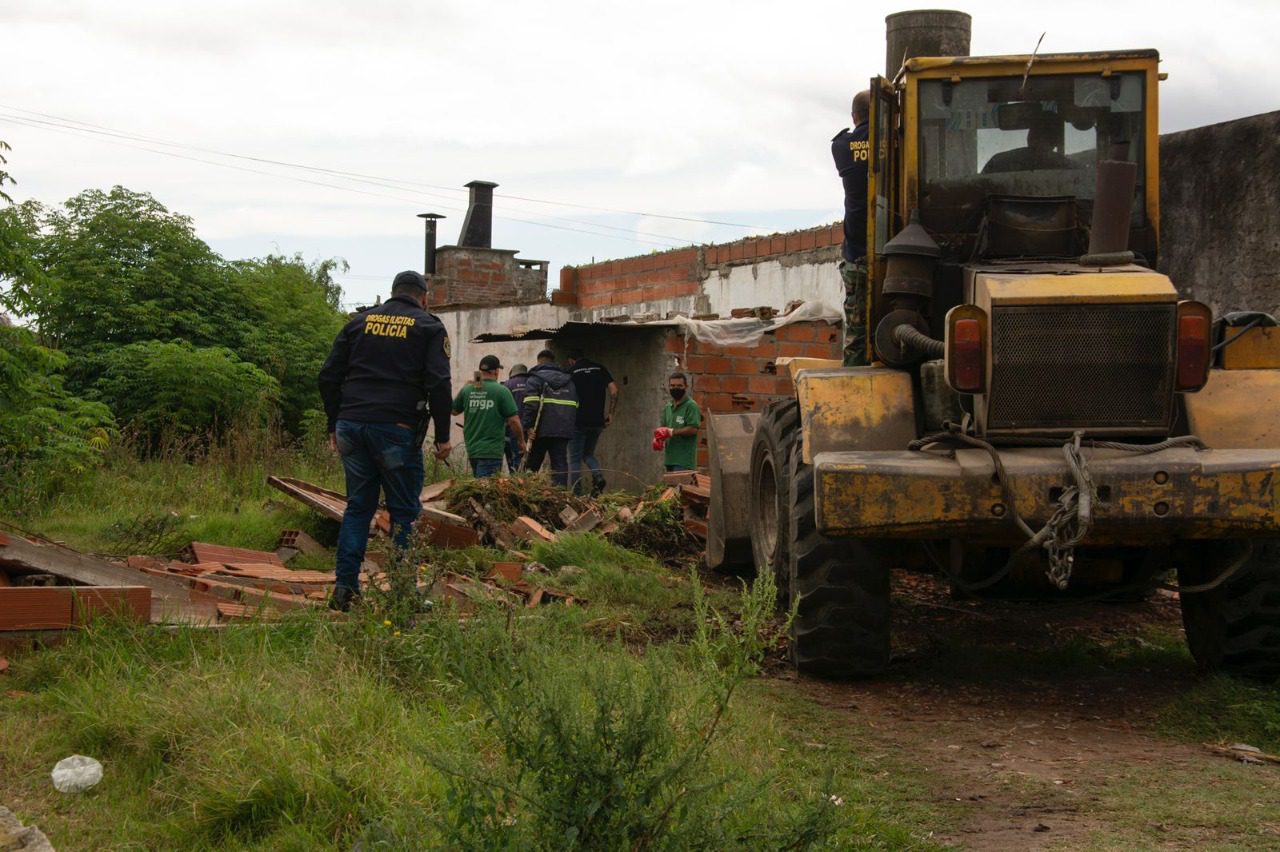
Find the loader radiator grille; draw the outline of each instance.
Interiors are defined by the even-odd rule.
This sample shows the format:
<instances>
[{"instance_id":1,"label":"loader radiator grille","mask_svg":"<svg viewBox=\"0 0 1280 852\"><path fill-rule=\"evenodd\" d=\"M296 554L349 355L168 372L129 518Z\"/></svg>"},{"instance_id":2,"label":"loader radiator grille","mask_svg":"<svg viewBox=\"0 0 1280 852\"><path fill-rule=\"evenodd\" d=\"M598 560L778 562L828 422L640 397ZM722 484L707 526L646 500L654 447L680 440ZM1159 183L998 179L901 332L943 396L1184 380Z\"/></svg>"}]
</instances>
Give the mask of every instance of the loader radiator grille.
<instances>
[{"instance_id":1,"label":"loader radiator grille","mask_svg":"<svg viewBox=\"0 0 1280 852\"><path fill-rule=\"evenodd\" d=\"M994 307L992 318L992 370L987 419L987 431L1045 430L1058 432L1080 429L1155 431L1167 428L1172 418L1176 306L1168 303L1155 305L1051 305Z\"/></svg>"}]
</instances>

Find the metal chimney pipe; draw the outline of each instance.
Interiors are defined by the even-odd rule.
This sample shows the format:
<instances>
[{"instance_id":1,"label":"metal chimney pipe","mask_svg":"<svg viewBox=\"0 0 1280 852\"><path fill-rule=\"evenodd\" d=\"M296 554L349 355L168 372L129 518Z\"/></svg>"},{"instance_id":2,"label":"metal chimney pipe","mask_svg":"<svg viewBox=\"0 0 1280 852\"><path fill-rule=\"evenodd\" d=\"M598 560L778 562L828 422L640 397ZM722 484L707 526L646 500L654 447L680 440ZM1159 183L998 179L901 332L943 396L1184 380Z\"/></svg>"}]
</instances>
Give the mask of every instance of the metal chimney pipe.
<instances>
[{"instance_id":1,"label":"metal chimney pipe","mask_svg":"<svg viewBox=\"0 0 1280 852\"><path fill-rule=\"evenodd\" d=\"M442 214L428 213L422 213L417 216L424 219L425 229L424 264L424 275L432 275L436 272L437 219L447 218Z\"/></svg>"},{"instance_id":2,"label":"metal chimney pipe","mask_svg":"<svg viewBox=\"0 0 1280 852\"><path fill-rule=\"evenodd\" d=\"M466 184L470 191L468 210L463 224L459 241L459 247L491 248L492 230L493 189L499 184L487 181L476 180Z\"/></svg>"},{"instance_id":3,"label":"metal chimney pipe","mask_svg":"<svg viewBox=\"0 0 1280 852\"><path fill-rule=\"evenodd\" d=\"M919 56L962 57L969 56L972 18L967 13L947 10L914 10L895 13L886 16L886 78L893 79L907 59Z\"/></svg>"}]
</instances>

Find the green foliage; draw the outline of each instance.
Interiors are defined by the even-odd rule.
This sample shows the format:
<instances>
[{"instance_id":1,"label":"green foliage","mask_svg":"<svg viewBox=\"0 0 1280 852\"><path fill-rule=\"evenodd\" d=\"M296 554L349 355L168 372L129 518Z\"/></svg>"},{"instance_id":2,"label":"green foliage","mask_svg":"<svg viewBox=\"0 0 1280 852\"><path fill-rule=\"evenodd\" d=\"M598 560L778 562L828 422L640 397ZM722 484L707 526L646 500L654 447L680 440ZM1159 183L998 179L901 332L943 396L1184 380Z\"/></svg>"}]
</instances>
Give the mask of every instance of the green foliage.
<instances>
[{"instance_id":1,"label":"green foliage","mask_svg":"<svg viewBox=\"0 0 1280 852\"><path fill-rule=\"evenodd\" d=\"M41 342L69 355L68 386L78 394L94 390L99 398L108 399L120 420L137 420L141 409L157 409L139 400L120 408L121 350L136 344L181 344L207 351L201 358L223 371L214 384L232 376L224 350L257 369L235 373L246 385L237 391L219 390L222 399L261 397L263 373L274 380L276 390L268 396L286 428L297 435L307 412L320 406L315 377L344 318L339 308L340 290L332 275L346 266L342 260L325 260L309 264L300 257L276 256L228 263L197 237L190 218L170 211L152 196L117 186L109 191L86 190L54 210L32 203L0 212L0 276L10 281L0 296L0 304L29 319ZM184 428L210 418L184 415L175 418ZM170 349L165 359L173 363L177 351ZM104 375L114 367L117 374L104 382ZM145 350L154 362L160 350ZM207 386L196 391L208 397ZM247 414L258 417L256 405ZM184 359L194 367L194 355Z\"/></svg>"},{"instance_id":2,"label":"green foliage","mask_svg":"<svg viewBox=\"0 0 1280 852\"><path fill-rule=\"evenodd\" d=\"M332 259L308 264L297 254L293 258L271 255L262 259L243 261L232 264L235 285L249 312L244 319L240 357L255 364L280 383L283 426L293 434L300 435L307 412L317 410L321 406L316 379L334 338L345 322L345 316L338 310L341 291L331 276L335 270L346 271L346 262Z\"/></svg>"},{"instance_id":3,"label":"green foliage","mask_svg":"<svg viewBox=\"0 0 1280 852\"><path fill-rule=\"evenodd\" d=\"M62 382L66 356L38 345L27 329L0 325L0 508L11 510L54 492L98 463L114 434L114 422L107 406L86 401L67 392Z\"/></svg>"},{"instance_id":4,"label":"green foliage","mask_svg":"<svg viewBox=\"0 0 1280 852\"><path fill-rule=\"evenodd\" d=\"M765 814L751 810L771 779L746 782L712 772L706 759L737 685L757 670L767 645L757 638L771 616L776 591L767 577L743 592L741 630L730 628L732 620L710 610L699 593L695 607L703 618L694 652L693 679L686 682L671 653L653 648L640 660L617 649L601 654L587 639L515 635L498 619L480 620L465 636L466 647L444 649L453 674L477 697L502 747L503 764L494 770L436 760L449 777L447 832L454 847L473 849L560 849L623 850L728 848L740 846L748 829L757 847L805 849L828 838L835 827L834 805L820 796ZM595 662L588 670L578 662L590 656ZM544 653L547 644L558 644L557 653Z\"/></svg>"},{"instance_id":5,"label":"green foliage","mask_svg":"<svg viewBox=\"0 0 1280 852\"><path fill-rule=\"evenodd\" d=\"M16 275L9 295L14 307L31 318L43 341L73 355L109 346L148 340L184 339L197 346L220 345L236 348L241 341L227 337L239 330L241 313L229 271L218 256L196 236L190 218L170 212L149 194L133 192L118 186L107 192L88 190L68 200L60 209L35 209L40 235L34 255L43 275Z\"/></svg>"},{"instance_id":6,"label":"green foliage","mask_svg":"<svg viewBox=\"0 0 1280 852\"><path fill-rule=\"evenodd\" d=\"M218 434L234 426L260 428L266 425L279 396L279 383L257 367L239 360L231 350L221 347L197 348L189 343L148 341L112 349L94 359L99 375L92 394L108 404L123 425L129 426L154 444L165 434L182 435Z\"/></svg>"},{"instance_id":7,"label":"green foliage","mask_svg":"<svg viewBox=\"0 0 1280 852\"><path fill-rule=\"evenodd\" d=\"M10 204L12 201L11 197L4 192L4 187L5 183L15 183L12 177L4 169L0 169L0 200ZM0 139L0 151L8 151L12 148L5 142ZM7 161L6 157L0 153L0 166L6 165Z\"/></svg>"},{"instance_id":8,"label":"green foliage","mask_svg":"<svg viewBox=\"0 0 1280 852\"><path fill-rule=\"evenodd\" d=\"M1226 676L1214 676L1198 683L1160 713L1159 727L1171 735L1195 741L1214 741L1228 744L1245 743L1272 754L1280 753L1280 684L1263 684L1239 680Z\"/></svg>"}]
</instances>

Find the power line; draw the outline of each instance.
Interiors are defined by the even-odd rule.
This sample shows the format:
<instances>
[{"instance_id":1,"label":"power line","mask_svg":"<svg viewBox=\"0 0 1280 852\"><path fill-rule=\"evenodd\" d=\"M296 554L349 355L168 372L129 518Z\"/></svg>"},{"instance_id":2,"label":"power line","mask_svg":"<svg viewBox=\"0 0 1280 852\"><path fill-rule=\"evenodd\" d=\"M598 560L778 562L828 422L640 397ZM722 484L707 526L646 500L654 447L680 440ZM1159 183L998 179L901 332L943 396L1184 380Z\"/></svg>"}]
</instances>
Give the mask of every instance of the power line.
<instances>
[{"instance_id":1,"label":"power line","mask_svg":"<svg viewBox=\"0 0 1280 852\"><path fill-rule=\"evenodd\" d=\"M130 136L107 131L100 131L60 124L53 121L29 118L0 113L0 118L6 119L22 126L78 136L89 134L110 137L101 141L121 147L131 148L159 155L255 174L289 180L342 191L412 203L421 205L421 199L374 192L306 178L226 163L158 149L135 143ZM690 240L671 241L680 238L668 237L658 240L607 233L500 214L498 218L530 225L670 248L694 242ZM591 227L600 227L632 233L629 229L591 223ZM465 212L466 208L448 205L436 205L455 212ZM394 190L400 187L374 183Z\"/></svg>"},{"instance_id":2,"label":"power line","mask_svg":"<svg viewBox=\"0 0 1280 852\"><path fill-rule=\"evenodd\" d=\"M466 191L453 187L448 187L424 182L359 173L228 152L126 132L100 125L0 103L0 108L12 110L76 125L117 136L226 157L298 169L365 181L379 181L416 187L423 187L454 193ZM500 193L494 193L498 197L534 203L611 213L756 230L769 230L764 226L754 225L670 214L604 207Z\"/></svg>"}]
</instances>

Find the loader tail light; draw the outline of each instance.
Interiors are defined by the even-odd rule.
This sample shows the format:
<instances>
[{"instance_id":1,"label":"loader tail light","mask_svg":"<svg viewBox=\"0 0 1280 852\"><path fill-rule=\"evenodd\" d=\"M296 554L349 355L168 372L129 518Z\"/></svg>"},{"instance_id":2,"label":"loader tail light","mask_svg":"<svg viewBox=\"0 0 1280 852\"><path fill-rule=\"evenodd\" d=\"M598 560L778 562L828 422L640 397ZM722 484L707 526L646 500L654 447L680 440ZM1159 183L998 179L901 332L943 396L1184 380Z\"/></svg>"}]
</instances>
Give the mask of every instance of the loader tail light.
<instances>
[{"instance_id":1,"label":"loader tail light","mask_svg":"<svg viewBox=\"0 0 1280 852\"><path fill-rule=\"evenodd\" d=\"M1180 392L1192 392L1200 390L1208 381L1211 356L1211 333L1212 317L1210 309L1204 304L1196 301L1181 301L1177 308L1176 390Z\"/></svg>"},{"instance_id":2,"label":"loader tail light","mask_svg":"<svg viewBox=\"0 0 1280 852\"><path fill-rule=\"evenodd\" d=\"M951 388L957 392L969 394L980 394L986 391L986 348L988 324L986 314L982 309L972 305L961 305L949 310L946 320L945 349L945 360L947 380Z\"/></svg>"}]
</instances>

